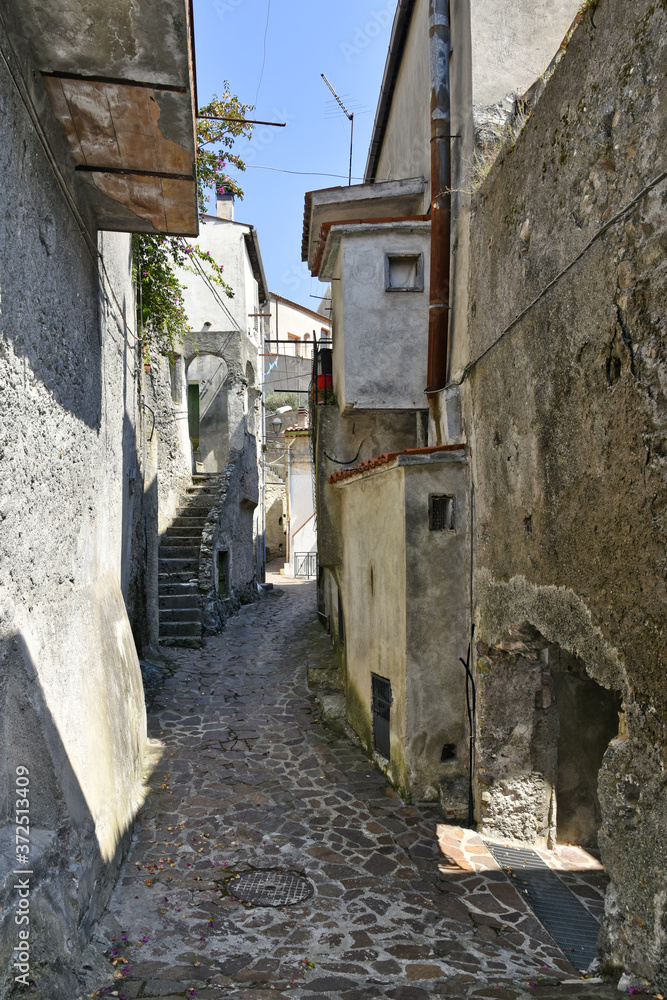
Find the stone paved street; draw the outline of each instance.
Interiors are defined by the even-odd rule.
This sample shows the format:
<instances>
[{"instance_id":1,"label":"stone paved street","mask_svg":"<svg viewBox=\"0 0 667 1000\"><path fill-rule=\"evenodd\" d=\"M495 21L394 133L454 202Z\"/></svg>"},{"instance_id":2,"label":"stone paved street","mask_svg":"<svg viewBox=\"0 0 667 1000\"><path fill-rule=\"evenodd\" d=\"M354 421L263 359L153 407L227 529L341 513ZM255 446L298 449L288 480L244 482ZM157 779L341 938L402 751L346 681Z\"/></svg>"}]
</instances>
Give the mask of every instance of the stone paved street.
<instances>
[{"instance_id":1,"label":"stone paved street","mask_svg":"<svg viewBox=\"0 0 667 1000\"><path fill-rule=\"evenodd\" d=\"M98 935L98 946L108 954L118 979L99 984L100 991L123 997L194 997L198 1000L273 1000L282 996L301 1000L387 998L394 1000L425 1000L433 996L487 1000L609 998L619 995L610 983L586 983L542 928L508 878L498 869L477 870L441 853L448 836L439 807L404 805L358 745L323 725L316 700L306 684L306 665L323 665L332 654L329 639L316 618L314 584L271 578L278 589L231 620L223 634L207 641L204 650L169 651L179 665L150 710L150 734L157 763L149 781L151 790L137 821L132 849ZM278 908L246 905L234 898L234 875L263 868L304 874L315 889L304 903Z\"/></svg>"}]
</instances>

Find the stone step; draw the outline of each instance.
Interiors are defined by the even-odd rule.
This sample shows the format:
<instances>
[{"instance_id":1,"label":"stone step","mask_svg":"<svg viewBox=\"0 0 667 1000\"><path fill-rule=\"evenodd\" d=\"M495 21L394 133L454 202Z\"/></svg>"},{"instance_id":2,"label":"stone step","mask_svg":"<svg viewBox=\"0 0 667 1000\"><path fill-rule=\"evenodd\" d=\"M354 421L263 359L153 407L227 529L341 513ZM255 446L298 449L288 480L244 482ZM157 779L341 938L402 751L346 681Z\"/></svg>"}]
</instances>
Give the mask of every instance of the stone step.
<instances>
[{"instance_id":1,"label":"stone step","mask_svg":"<svg viewBox=\"0 0 667 1000\"><path fill-rule=\"evenodd\" d=\"M158 586L160 595L168 593L167 586L172 585L191 584L196 587L198 583L198 576L196 572L191 570L178 573L174 572L170 573L164 572L158 572Z\"/></svg>"},{"instance_id":2,"label":"stone step","mask_svg":"<svg viewBox=\"0 0 667 1000\"><path fill-rule=\"evenodd\" d=\"M164 546L175 547L194 547L199 548L201 541L201 532L194 533L190 530L187 535L174 535L171 531L167 531L162 537L160 547Z\"/></svg>"},{"instance_id":3,"label":"stone step","mask_svg":"<svg viewBox=\"0 0 667 1000\"><path fill-rule=\"evenodd\" d=\"M201 635L197 636L160 636L160 645L167 647L198 649L203 648L204 641Z\"/></svg>"},{"instance_id":4,"label":"stone step","mask_svg":"<svg viewBox=\"0 0 667 1000\"><path fill-rule=\"evenodd\" d=\"M197 575L199 567L199 562L198 558L178 558L166 557L164 558L160 555L158 559L158 573L161 574L165 573L170 575L176 573L193 572Z\"/></svg>"},{"instance_id":5,"label":"stone step","mask_svg":"<svg viewBox=\"0 0 667 1000\"><path fill-rule=\"evenodd\" d=\"M198 600L198 582L189 578L183 581L175 580L167 574L161 574L159 577L159 594L160 600L173 597L185 600L193 597Z\"/></svg>"},{"instance_id":6,"label":"stone step","mask_svg":"<svg viewBox=\"0 0 667 1000\"><path fill-rule=\"evenodd\" d=\"M188 528L201 531L205 524L208 517L208 511L204 514L196 515L189 511L186 507L183 511L179 510L172 524L168 530L172 527L177 527Z\"/></svg>"},{"instance_id":7,"label":"stone step","mask_svg":"<svg viewBox=\"0 0 667 1000\"><path fill-rule=\"evenodd\" d=\"M200 606L200 601L198 593L174 594L164 594L160 593L159 600L159 605L160 611L168 609L180 609L191 608L199 610Z\"/></svg>"},{"instance_id":8,"label":"stone step","mask_svg":"<svg viewBox=\"0 0 667 1000\"><path fill-rule=\"evenodd\" d=\"M217 484L197 484L186 488L186 493L188 496L211 495L215 495L217 488Z\"/></svg>"},{"instance_id":9,"label":"stone step","mask_svg":"<svg viewBox=\"0 0 667 1000\"><path fill-rule=\"evenodd\" d=\"M183 538L197 539L198 541L201 537L201 531L195 526L177 526L171 525L163 535L163 539L168 537L170 541L170 544L177 544L176 539Z\"/></svg>"},{"instance_id":10,"label":"stone step","mask_svg":"<svg viewBox=\"0 0 667 1000\"><path fill-rule=\"evenodd\" d=\"M160 623L160 638L165 637L179 637L183 636L200 637L202 632L201 621L198 622L186 623L164 624Z\"/></svg>"},{"instance_id":11,"label":"stone step","mask_svg":"<svg viewBox=\"0 0 667 1000\"><path fill-rule=\"evenodd\" d=\"M185 559L193 563L198 563L200 548L199 544L192 545L192 543L185 545L174 545L170 542L167 544L164 543L159 546L159 551L158 556L160 561L164 560L177 559L181 560Z\"/></svg>"},{"instance_id":12,"label":"stone step","mask_svg":"<svg viewBox=\"0 0 667 1000\"><path fill-rule=\"evenodd\" d=\"M201 628L201 614L199 609L189 609L161 609L159 617L160 629L165 625L176 624L198 624Z\"/></svg>"},{"instance_id":13,"label":"stone step","mask_svg":"<svg viewBox=\"0 0 667 1000\"><path fill-rule=\"evenodd\" d=\"M197 508L205 508L210 509L213 505L216 499L215 494L207 493L195 494L188 497L186 505L188 509Z\"/></svg>"}]
</instances>

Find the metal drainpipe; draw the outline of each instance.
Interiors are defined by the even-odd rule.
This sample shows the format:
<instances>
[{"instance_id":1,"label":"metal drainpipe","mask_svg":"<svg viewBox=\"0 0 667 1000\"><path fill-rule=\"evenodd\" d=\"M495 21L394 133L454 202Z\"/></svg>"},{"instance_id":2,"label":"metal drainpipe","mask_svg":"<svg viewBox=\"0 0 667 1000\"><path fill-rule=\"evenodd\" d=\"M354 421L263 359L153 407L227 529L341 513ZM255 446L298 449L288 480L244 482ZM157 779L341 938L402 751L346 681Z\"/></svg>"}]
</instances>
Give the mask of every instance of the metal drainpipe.
<instances>
[{"instance_id":1,"label":"metal drainpipe","mask_svg":"<svg viewBox=\"0 0 667 1000\"><path fill-rule=\"evenodd\" d=\"M431 247L429 317L427 379L426 393L440 444L439 397L435 394L446 385L448 357L448 330L449 326L451 166L450 159L450 88L449 69L450 47L449 0L429 0L429 54L431 94Z\"/></svg>"}]
</instances>

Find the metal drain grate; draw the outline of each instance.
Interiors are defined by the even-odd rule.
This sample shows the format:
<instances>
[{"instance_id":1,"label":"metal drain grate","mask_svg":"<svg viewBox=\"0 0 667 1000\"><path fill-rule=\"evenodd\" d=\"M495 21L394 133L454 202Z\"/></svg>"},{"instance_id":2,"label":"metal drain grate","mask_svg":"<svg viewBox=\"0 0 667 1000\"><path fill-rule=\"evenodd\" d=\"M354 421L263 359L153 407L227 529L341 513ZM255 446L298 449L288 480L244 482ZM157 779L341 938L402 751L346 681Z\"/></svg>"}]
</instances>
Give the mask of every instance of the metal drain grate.
<instances>
[{"instance_id":1,"label":"metal drain grate","mask_svg":"<svg viewBox=\"0 0 667 1000\"><path fill-rule=\"evenodd\" d=\"M277 871L273 869L245 873L229 881L227 885L230 894L241 901L260 906L270 906L275 907L293 905L303 902L313 894L315 888L307 879L297 873Z\"/></svg>"},{"instance_id":2,"label":"metal drain grate","mask_svg":"<svg viewBox=\"0 0 667 1000\"><path fill-rule=\"evenodd\" d=\"M575 967L585 971L597 955L597 942L599 926L596 920L574 894L546 864L536 852L530 849L521 849L485 842L488 850L505 871L514 876L513 881L519 891L523 893L537 916Z\"/></svg>"}]
</instances>

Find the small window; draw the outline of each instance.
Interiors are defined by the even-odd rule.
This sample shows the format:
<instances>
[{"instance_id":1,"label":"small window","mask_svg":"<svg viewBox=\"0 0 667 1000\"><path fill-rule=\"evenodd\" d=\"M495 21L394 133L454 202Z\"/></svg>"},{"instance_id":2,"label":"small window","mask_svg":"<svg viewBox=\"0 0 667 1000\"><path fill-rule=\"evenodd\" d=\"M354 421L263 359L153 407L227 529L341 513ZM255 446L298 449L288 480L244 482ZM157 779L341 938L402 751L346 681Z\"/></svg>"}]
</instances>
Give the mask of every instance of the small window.
<instances>
[{"instance_id":1,"label":"small window","mask_svg":"<svg viewBox=\"0 0 667 1000\"><path fill-rule=\"evenodd\" d=\"M424 288L423 254L403 254L385 253L385 291L413 291L422 292Z\"/></svg>"},{"instance_id":2,"label":"small window","mask_svg":"<svg viewBox=\"0 0 667 1000\"><path fill-rule=\"evenodd\" d=\"M391 684L388 679L371 673L372 690L373 748L386 759L390 759L390 713L392 702Z\"/></svg>"},{"instance_id":3,"label":"small window","mask_svg":"<svg viewBox=\"0 0 667 1000\"><path fill-rule=\"evenodd\" d=\"M455 497L444 495L429 495L429 529L437 531L442 530L455 531Z\"/></svg>"}]
</instances>

